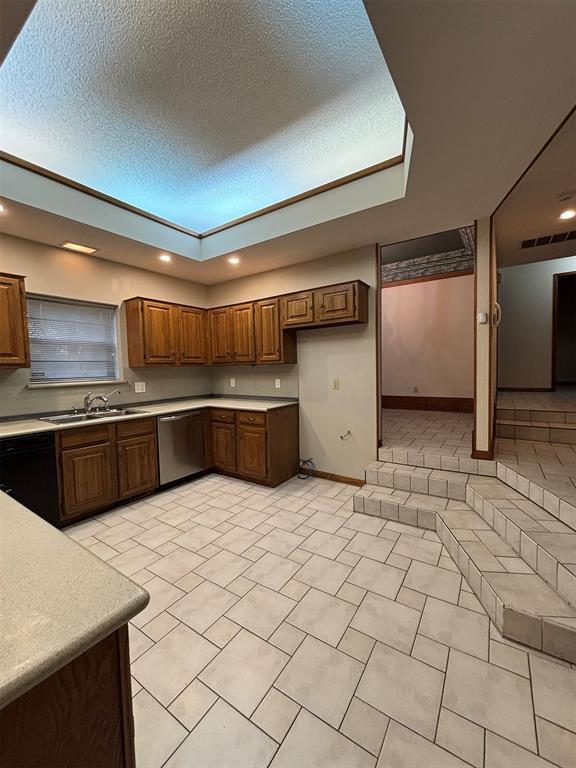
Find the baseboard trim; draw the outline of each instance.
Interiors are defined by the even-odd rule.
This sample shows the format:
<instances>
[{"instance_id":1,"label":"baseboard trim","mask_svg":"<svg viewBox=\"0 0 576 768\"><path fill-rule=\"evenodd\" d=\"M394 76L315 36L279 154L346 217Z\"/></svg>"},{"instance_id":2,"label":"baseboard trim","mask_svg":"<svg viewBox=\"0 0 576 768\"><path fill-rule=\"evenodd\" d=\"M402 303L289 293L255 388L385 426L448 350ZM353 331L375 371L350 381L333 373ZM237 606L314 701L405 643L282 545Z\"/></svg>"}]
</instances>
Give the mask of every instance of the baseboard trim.
<instances>
[{"instance_id":1,"label":"baseboard trim","mask_svg":"<svg viewBox=\"0 0 576 768\"><path fill-rule=\"evenodd\" d=\"M472 450L471 458L476 459L489 460L493 460L493 450L489 451Z\"/></svg>"},{"instance_id":2,"label":"baseboard trim","mask_svg":"<svg viewBox=\"0 0 576 768\"><path fill-rule=\"evenodd\" d=\"M359 479L341 475L322 471L318 470L314 470L313 476L323 479L339 482L360 487L364 485L364 480Z\"/></svg>"},{"instance_id":3,"label":"baseboard trim","mask_svg":"<svg viewBox=\"0 0 576 768\"><path fill-rule=\"evenodd\" d=\"M382 395L382 408L413 410L442 411L473 413L474 409L474 398L435 397L425 396L404 396Z\"/></svg>"}]
</instances>

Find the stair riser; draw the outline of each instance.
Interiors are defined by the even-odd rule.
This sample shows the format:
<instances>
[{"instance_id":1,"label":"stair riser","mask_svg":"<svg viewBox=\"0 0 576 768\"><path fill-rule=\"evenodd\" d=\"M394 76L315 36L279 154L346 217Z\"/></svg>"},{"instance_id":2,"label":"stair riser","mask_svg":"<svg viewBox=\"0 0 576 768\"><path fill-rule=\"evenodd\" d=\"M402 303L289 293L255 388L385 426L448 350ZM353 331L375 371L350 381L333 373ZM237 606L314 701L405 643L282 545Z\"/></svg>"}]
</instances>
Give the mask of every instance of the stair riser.
<instances>
[{"instance_id":1,"label":"stair riser","mask_svg":"<svg viewBox=\"0 0 576 768\"><path fill-rule=\"evenodd\" d=\"M415 493L422 493L438 497L464 501L466 493L466 483L441 480L414 475L378 470L365 470L365 477L366 483L392 489L409 491Z\"/></svg>"},{"instance_id":2,"label":"stair riser","mask_svg":"<svg viewBox=\"0 0 576 768\"><path fill-rule=\"evenodd\" d=\"M400 448L379 448L378 456L379 461L438 469L473 474L496 476L496 461L481 460L464 457L447 456L431 453L422 453Z\"/></svg>"},{"instance_id":3,"label":"stair riser","mask_svg":"<svg viewBox=\"0 0 576 768\"><path fill-rule=\"evenodd\" d=\"M523 531L492 504L481 496L475 489L467 485L466 502L481 517L509 544L511 548L571 605L576 609L576 577L548 552L543 549L530 535L530 532Z\"/></svg>"},{"instance_id":4,"label":"stair riser","mask_svg":"<svg viewBox=\"0 0 576 768\"><path fill-rule=\"evenodd\" d=\"M576 430L573 425L565 425L559 424L555 427L551 427L547 425L539 425L535 424L531 426L516 424L506 424L496 423L496 437L500 438L509 439L524 440L565 444L570 445L576 445Z\"/></svg>"},{"instance_id":5,"label":"stair riser","mask_svg":"<svg viewBox=\"0 0 576 768\"><path fill-rule=\"evenodd\" d=\"M557 624L544 617L534 616L516 611L508 606L504 605L452 533L438 516L436 531L441 540L498 630L504 637L560 658L571 663L576 663L576 627Z\"/></svg>"},{"instance_id":6,"label":"stair riser","mask_svg":"<svg viewBox=\"0 0 576 768\"><path fill-rule=\"evenodd\" d=\"M521 421L542 422L563 424L561 423L576 424L576 412L572 411L545 411L518 409L497 409L496 414L497 419L516 421Z\"/></svg>"},{"instance_id":7,"label":"stair riser","mask_svg":"<svg viewBox=\"0 0 576 768\"><path fill-rule=\"evenodd\" d=\"M436 513L432 511L372 498L355 495L353 498L353 511L398 522L429 530L435 530L436 526Z\"/></svg>"}]
</instances>

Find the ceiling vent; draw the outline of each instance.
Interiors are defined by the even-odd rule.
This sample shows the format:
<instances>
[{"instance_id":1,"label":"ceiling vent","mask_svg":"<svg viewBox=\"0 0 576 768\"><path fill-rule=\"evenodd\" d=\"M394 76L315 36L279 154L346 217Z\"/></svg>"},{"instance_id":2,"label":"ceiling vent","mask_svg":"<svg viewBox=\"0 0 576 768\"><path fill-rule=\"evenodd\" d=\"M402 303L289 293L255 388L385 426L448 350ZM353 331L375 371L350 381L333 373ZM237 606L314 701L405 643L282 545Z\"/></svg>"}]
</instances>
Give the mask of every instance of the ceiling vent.
<instances>
[{"instance_id":1,"label":"ceiling vent","mask_svg":"<svg viewBox=\"0 0 576 768\"><path fill-rule=\"evenodd\" d=\"M576 230L573 230L552 235L540 236L536 238L527 239L522 241L521 246L522 249L532 248L571 240L576 240Z\"/></svg>"}]
</instances>

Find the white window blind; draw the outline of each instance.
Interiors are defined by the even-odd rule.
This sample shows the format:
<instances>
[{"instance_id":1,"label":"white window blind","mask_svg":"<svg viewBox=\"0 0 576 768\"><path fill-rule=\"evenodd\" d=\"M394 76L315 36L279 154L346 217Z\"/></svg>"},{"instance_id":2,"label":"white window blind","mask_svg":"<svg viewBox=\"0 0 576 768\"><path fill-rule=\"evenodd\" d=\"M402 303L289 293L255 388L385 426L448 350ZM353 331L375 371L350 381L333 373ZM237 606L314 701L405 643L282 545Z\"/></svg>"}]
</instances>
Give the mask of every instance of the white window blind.
<instances>
[{"instance_id":1,"label":"white window blind","mask_svg":"<svg viewBox=\"0 0 576 768\"><path fill-rule=\"evenodd\" d=\"M36 296L27 296L27 306L31 360L31 383L53 383L73 381L117 380L117 361L115 307L109 306Z\"/></svg>"}]
</instances>

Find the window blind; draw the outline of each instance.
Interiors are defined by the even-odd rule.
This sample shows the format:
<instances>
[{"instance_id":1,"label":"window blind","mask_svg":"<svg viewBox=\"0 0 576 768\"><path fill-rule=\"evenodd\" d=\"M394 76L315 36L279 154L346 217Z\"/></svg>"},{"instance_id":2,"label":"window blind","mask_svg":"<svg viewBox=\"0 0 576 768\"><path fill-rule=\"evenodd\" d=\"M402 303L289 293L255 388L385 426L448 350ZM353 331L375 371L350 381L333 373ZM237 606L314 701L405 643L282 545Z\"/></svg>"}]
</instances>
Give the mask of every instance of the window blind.
<instances>
[{"instance_id":1,"label":"window blind","mask_svg":"<svg viewBox=\"0 0 576 768\"><path fill-rule=\"evenodd\" d=\"M115 310L114 306L94 304L35 296L27 296L27 307L31 360L31 383L53 383L73 381L104 380L117 380L117 356Z\"/></svg>"}]
</instances>

